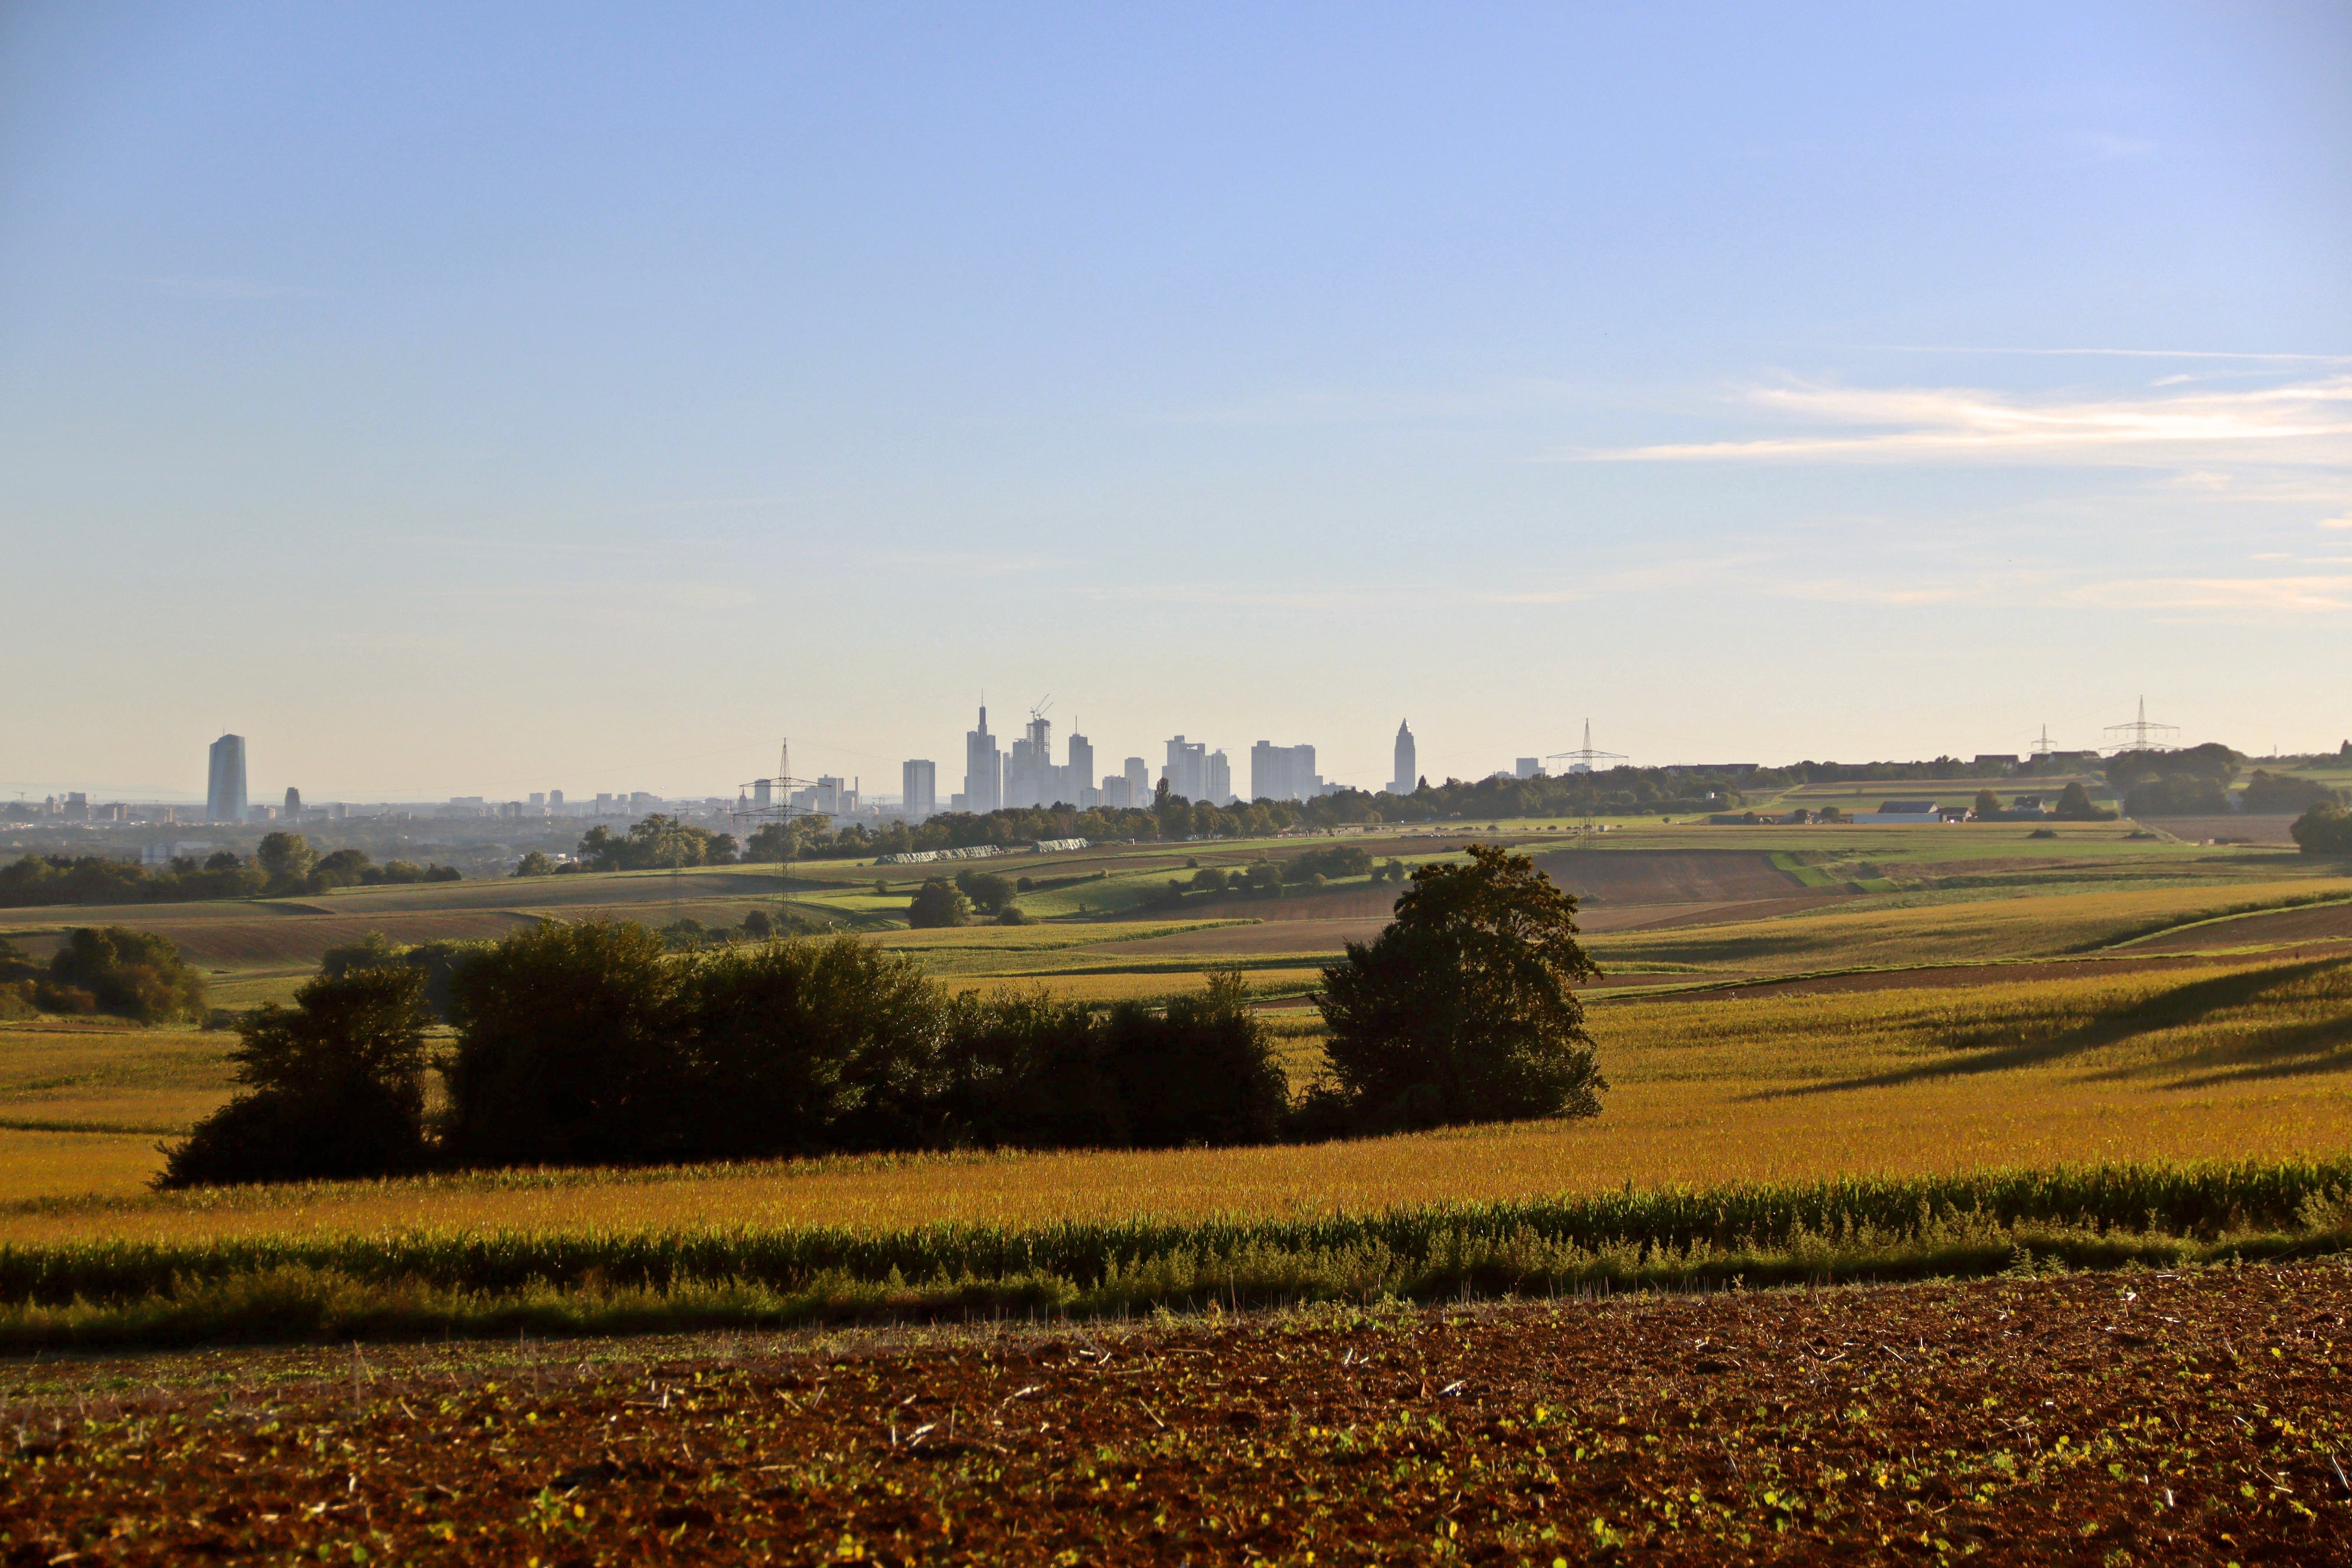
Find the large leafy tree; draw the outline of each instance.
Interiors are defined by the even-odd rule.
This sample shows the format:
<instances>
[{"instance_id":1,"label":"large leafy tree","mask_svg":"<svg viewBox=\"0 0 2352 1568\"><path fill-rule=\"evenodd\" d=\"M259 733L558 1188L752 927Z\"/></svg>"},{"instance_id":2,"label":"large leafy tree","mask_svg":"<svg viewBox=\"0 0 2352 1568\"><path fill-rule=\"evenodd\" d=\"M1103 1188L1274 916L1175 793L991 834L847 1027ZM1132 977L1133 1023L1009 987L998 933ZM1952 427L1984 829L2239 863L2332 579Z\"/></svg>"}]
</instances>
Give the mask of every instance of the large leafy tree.
<instances>
[{"instance_id":1,"label":"large leafy tree","mask_svg":"<svg viewBox=\"0 0 2352 1568\"><path fill-rule=\"evenodd\" d=\"M1362 1128L1420 1126L1514 1118L1598 1114L1605 1088L1575 987L1600 973L1577 940L1576 900L1524 857L1497 847L1472 845L1467 865L1433 864L1420 868L1397 902L1393 921L1370 943L1349 943L1343 962L1325 969L1318 1005L1330 1031L1327 1056L1352 1121Z\"/></svg>"},{"instance_id":2,"label":"large leafy tree","mask_svg":"<svg viewBox=\"0 0 2352 1568\"><path fill-rule=\"evenodd\" d=\"M414 1168L425 1161L424 1092L426 975L410 968L363 967L316 977L296 992L293 1009L268 1004L238 1025L243 1042L230 1056L238 1065L238 1080L248 1090L197 1125L189 1140L171 1150L159 1184L164 1187L370 1175Z\"/></svg>"}]
</instances>

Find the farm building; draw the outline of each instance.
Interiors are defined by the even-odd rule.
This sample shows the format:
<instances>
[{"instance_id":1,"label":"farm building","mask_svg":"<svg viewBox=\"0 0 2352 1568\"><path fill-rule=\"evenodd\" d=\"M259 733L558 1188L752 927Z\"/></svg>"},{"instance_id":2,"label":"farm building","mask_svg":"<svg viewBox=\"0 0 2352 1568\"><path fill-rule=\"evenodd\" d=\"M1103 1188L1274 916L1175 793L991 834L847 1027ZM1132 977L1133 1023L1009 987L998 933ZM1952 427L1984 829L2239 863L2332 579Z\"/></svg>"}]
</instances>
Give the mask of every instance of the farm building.
<instances>
[{"instance_id":1,"label":"farm building","mask_svg":"<svg viewBox=\"0 0 2352 1568\"><path fill-rule=\"evenodd\" d=\"M1938 803L1932 800L1884 800L1875 812L1857 812L1851 817L1855 824L1879 824L1910 826L1933 825L1945 820L1945 812Z\"/></svg>"}]
</instances>

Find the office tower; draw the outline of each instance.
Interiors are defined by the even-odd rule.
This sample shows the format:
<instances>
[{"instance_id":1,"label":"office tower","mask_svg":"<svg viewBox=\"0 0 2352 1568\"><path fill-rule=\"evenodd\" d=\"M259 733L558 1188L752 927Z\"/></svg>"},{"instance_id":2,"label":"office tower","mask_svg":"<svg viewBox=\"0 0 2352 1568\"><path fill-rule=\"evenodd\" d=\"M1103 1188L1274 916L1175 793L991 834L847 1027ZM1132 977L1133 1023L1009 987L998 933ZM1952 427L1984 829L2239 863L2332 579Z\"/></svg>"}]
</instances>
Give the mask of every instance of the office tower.
<instances>
[{"instance_id":1,"label":"office tower","mask_svg":"<svg viewBox=\"0 0 2352 1568\"><path fill-rule=\"evenodd\" d=\"M1067 739L1067 763L1060 772L1066 781L1066 792L1061 798L1079 809L1088 809L1099 803L1099 797L1093 784L1095 762L1092 745L1087 737L1073 731Z\"/></svg>"},{"instance_id":2,"label":"office tower","mask_svg":"<svg viewBox=\"0 0 2352 1568\"><path fill-rule=\"evenodd\" d=\"M1316 748L1310 744L1283 747L1261 741L1253 746L1251 753L1250 798L1286 801L1305 801L1329 792L1316 771Z\"/></svg>"},{"instance_id":3,"label":"office tower","mask_svg":"<svg viewBox=\"0 0 2352 1568\"><path fill-rule=\"evenodd\" d=\"M565 803L564 793L559 789L548 791L548 805L551 812L561 815Z\"/></svg>"},{"instance_id":4,"label":"office tower","mask_svg":"<svg viewBox=\"0 0 2352 1568\"><path fill-rule=\"evenodd\" d=\"M987 731L985 705L980 707L978 728L967 733L967 755L964 795L967 810L978 815L1000 809L1003 804L1003 758L994 737Z\"/></svg>"},{"instance_id":5,"label":"office tower","mask_svg":"<svg viewBox=\"0 0 2352 1568\"><path fill-rule=\"evenodd\" d=\"M931 760L908 760L902 763L902 811L909 820L919 822L937 814L936 767Z\"/></svg>"},{"instance_id":6,"label":"office tower","mask_svg":"<svg viewBox=\"0 0 2352 1568\"><path fill-rule=\"evenodd\" d=\"M1406 722L1402 721L1395 740L1394 759L1395 774L1388 788L1388 793L1402 795L1412 795L1417 787L1418 774L1416 744Z\"/></svg>"},{"instance_id":7,"label":"office tower","mask_svg":"<svg viewBox=\"0 0 2352 1568\"><path fill-rule=\"evenodd\" d=\"M662 804L658 797L648 792L630 792L628 810L634 815L645 815L656 812ZM481 804L478 797L475 804Z\"/></svg>"},{"instance_id":8,"label":"office tower","mask_svg":"<svg viewBox=\"0 0 2352 1568\"><path fill-rule=\"evenodd\" d=\"M1171 794L1193 802L1205 799L1205 742L1188 742L1181 733L1166 742L1166 762L1162 776L1168 781Z\"/></svg>"},{"instance_id":9,"label":"office tower","mask_svg":"<svg viewBox=\"0 0 2352 1568\"><path fill-rule=\"evenodd\" d=\"M210 748L207 820L216 822L242 822L247 816L246 750L245 737L224 733Z\"/></svg>"},{"instance_id":10,"label":"office tower","mask_svg":"<svg viewBox=\"0 0 2352 1568\"><path fill-rule=\"evenodd\" d=\"M1097 804L1108 809L1125 809L1134 805L1129 780L1123 774L1107 774L1102 777Z\"/></svg>"},{"instance_id":11,"label":"office tower","mask_svg":"<svg viewBox=\"0 0 2352 1568\"><path fill-rule=\"evenodd\" d=\"M529 797L529 805L536 811L543 811L548 803L545 792L532 792Z\"/></svg>"},{"instance_id":12,"label":"office tower","mask_svg":"<svg viewBox=\"0 0 2352 1568\"><path fill-rule=\"evenodd\" d=\"M1234 798L1231 784L1230 763L1226 753L1221 749L1207 756L1205 776L1206 798L1214 805L1223 805L1231 804Z\"/></svg>"},{"instance_id":13,"label":"office tower","mask_svg":"<svg viewBox=\"0 0 2352 1568\"><path fill-rule=\"evenodd\" d=\"M770 809L773 803L773 782L766 777L752 782L751 790L751 805L758 809Z\"/></svg>"},{"instance_id":14,"label":"office tower","mask_svg":"<svg viewBox=\"0 0 2352 1568\"><path fill-rule=\"evenodd\" d=\"M1050 744L1051 721L1034 713L1023 738L1013 741L1003 764L1003 805L1010 808L1034 807L1053 804L1055 783Z\"/></svg>"},{"instance_id":15,"label":"office tower","mask_svg":"<svg viewBox=\"0 0 2352 1568\"><path fill-rule=\"evenodd\" d=\"M289 820L298 820L301 817L303 809L299 789L289 785L285 791L282 816Z\"/></svg>"},{"instance_id":16,"label":"office tower","mask_svg":"<svg viewBox=\"0 0 2352 1568\"><path fill-rule=\"evenodd\" d=\"M1154 794L1147 763L1142 757L1131 756L1124 760L1123 772L1128 787L1130 806L1143 809L1152 805Z\"/></svg>"},{"instance_id":17,"label":"office tower","mask_svg":"<svg viewBox=\"0 0 2352 1568\"><path fill-rule=\"evenodd\" d=\"M1543 771L1540 758L1536 757L1520 757L1516 759L1516 776L1523 780L1536 777L1541 774Z\"/></svg>"}]
</instances>

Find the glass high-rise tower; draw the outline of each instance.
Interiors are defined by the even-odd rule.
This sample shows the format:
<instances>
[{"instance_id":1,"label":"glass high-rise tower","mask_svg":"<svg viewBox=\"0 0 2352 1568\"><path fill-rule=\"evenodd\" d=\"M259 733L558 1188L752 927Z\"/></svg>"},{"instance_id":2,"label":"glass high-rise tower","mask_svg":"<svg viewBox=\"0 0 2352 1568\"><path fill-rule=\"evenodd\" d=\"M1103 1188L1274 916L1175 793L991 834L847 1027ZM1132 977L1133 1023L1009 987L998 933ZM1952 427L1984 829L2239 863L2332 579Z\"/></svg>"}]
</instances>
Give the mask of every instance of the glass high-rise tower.
<instances>
[{"instance_id":1,"label":"glass high-rise tower","mask_svg":"<svg viewBox=\"0 0 2352 1568\"><path fill-rule=\"evenodd\" d=\"M208 783L207 820L214 822L243 822L247 815L247 795L246 746L245 737L226 733L211 745Z\"/></svg>"}]
</instances>

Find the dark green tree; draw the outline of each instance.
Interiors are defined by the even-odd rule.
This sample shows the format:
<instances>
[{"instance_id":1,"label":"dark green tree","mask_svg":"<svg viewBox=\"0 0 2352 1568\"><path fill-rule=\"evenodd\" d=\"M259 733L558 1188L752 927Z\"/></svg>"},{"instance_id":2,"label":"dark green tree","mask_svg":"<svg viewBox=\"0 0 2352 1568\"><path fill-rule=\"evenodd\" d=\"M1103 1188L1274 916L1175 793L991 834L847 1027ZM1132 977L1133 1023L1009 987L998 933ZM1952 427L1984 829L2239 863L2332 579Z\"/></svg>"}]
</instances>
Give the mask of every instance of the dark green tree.
<instances>
[{"instance_id":1,"label":"dark green tree","mask_svg":"<svg viewBox=\"0 0 2352 1568\"><path fill-rule=\"evenodd\" d=\"M2081 821L2110 820L2116 816L2112 810L2096 806L2093 804L2084 784L2079 780L2069 783L2063 789L2052 815L2060 820Z\"/></svg>"},{"instance_id":2,"label":"dark green tree","mask_svg":"<svg viewBox=\"0 0 2352 1568\"><path fill-rule=\"evenodd\" d=\"M205 987L201 974L179 957L174 944L158 934L115 926L75 929L51 960L48 975L38 990L40 1005L57 1011L103 1011L150 1024L204 1016Z\"/></svg>"},{"instance_id":3,"label":"dark green tree","mask_svg":"<svg viewBox=\"0 0 2352 1568\"><path fill-rule=\"evenodd\" d=\"M164 1187L375 1175L417 1168L426 1157L424 1121L425 974L407 967L360 967L337 974L320 974L296 992L292 1009L269 1004L237 1025L243 1044L230 1054L246 1091L196 1126L189 1139L167 1152L166 1168L156 1184Z\"/></svg>"},{"instance_id":4,"label":"dark green tree","mask_svg":"<svg viewBox=\"0 0 2352 1568\"><path fill-rule=\"evenodd\" d=\"M518 878L534 878L552 875L556 868L551 858L542 851L533 849L520 858L511 874Z\"/></svg>"},{"instance_id":5,"label":"dark green tree","mask_svg":"<svg viewBox=\"0 0 2352 1568\"><path fill-rule=\"evenodd\" d=\"M2331 801L2314 805L2291 826L2290 832L2304 854L2313 856L2352 856L2352 814Z\"/></svg>"},{"instance_id":6,"label":"dark green tree","mask_svg":"<svg viewBox=\"0 0 2352 1568\"><path fill-rule=\"evenodd\" d=\"M964 893L948 879L934 878L926 880L912 897L908 912L908 925L916 930L959 926L968 923L971 913L971 902Z\"/></svg>"},{"instance_id":7,"label":"dark green tree","mask_svg":"<svg viewBox=\"0 0 2352 1568\"><path fill-rule=\"evenodd\" d=\"M943 997L914 961L844 935L828 940L795 939L707 953L685 968L678 1012L690 1043L689 1079L697 1110L692 1121L693 1157L754 1157L851 1149L918 1147L935 1139L927 1107L935 1097Z\"/></svg>"},{"instance_id":8,"label":"dark green tree","mask_svg":"<svg viewBox=\"0 0 2352 1568\"><path fill-rule=\"evenodd\" d=\"M302 834L276 831L264 836L255 852L255 861L268 879L268 889L273 893L304 890L319 856Z\"/></svg>"},{"instance_id":9,"label":"dark green tree","mask_svg":"<svg viewBox=\"0 0 2352 1568\"><path fill-rule=\"evenodd\" d=\"M1000 913L1015 900L1015 889L1010 880L999 875L970 869L957 872L954 880L957 887L970 900L971 907L980 913L992 916Z\"/></svg>"},{"instance_id":10,"label":"dark green tree","mask_svg":"<svg viewBox=\"0 0 2352 1568\"><path fill-rule=\"evenodd\" d=\"M450 1069L450 1147L464 1161L494 1164L635 1163L670 1158L694 1146L689 1121L691 1050L676 1005L681 974L658 935L633 922L593 920L572 925L550 921L503 940L459 967L453 981L453 1012L460 1037Z\"/></svg>"},{"instance_id":11,"label":"dark green tree","mask_svg":"<svg viewBox=\"0 0 2352 1568\"><path fill-rule=\"evenodd\" d=\"M1976 815L1980 820L1990 820L1998 815L2002 809L1999 797L1995 792L1990 788L1979 789L1976 796L1973 808Z\"/></svg>"},{"instance_id":12,"label":"dark green tree","mask_svg":"<svg viewBox=\"0 0 2352 1568\"><path fill-rule=\"evenodd\" d=\"M1522 855L1474 843L1468 865L1425 864L1396 903L1394 919L1371 943L1349 943L1343 962L1325 969L1318 1005L1330 1031L1326 1053L1349 1117L1359 1127L1420 1126L1523 1117L1598 1114L1605 1084L1574 988L1600 973L1577 941L1576 901Z\"/></svg>"},{"instance_id":13,"label":"dark green tree","mask_svg":"<svg viewBox=\"0 0 2352 1568\"><path fill-rule=\"evenodd\" d=\"M1202 991L1173 996L1160 1011L1130 1001L1114 1006L1106 1024L1103 1068L1121 1105L1124 1142L1144 1147L1259 1143L1279 1139L1289 1107L1288 1082L1263 1022L1253 1008L1247 985L1236 972L1213 973Z\"/></svg>"}]
</instances>

